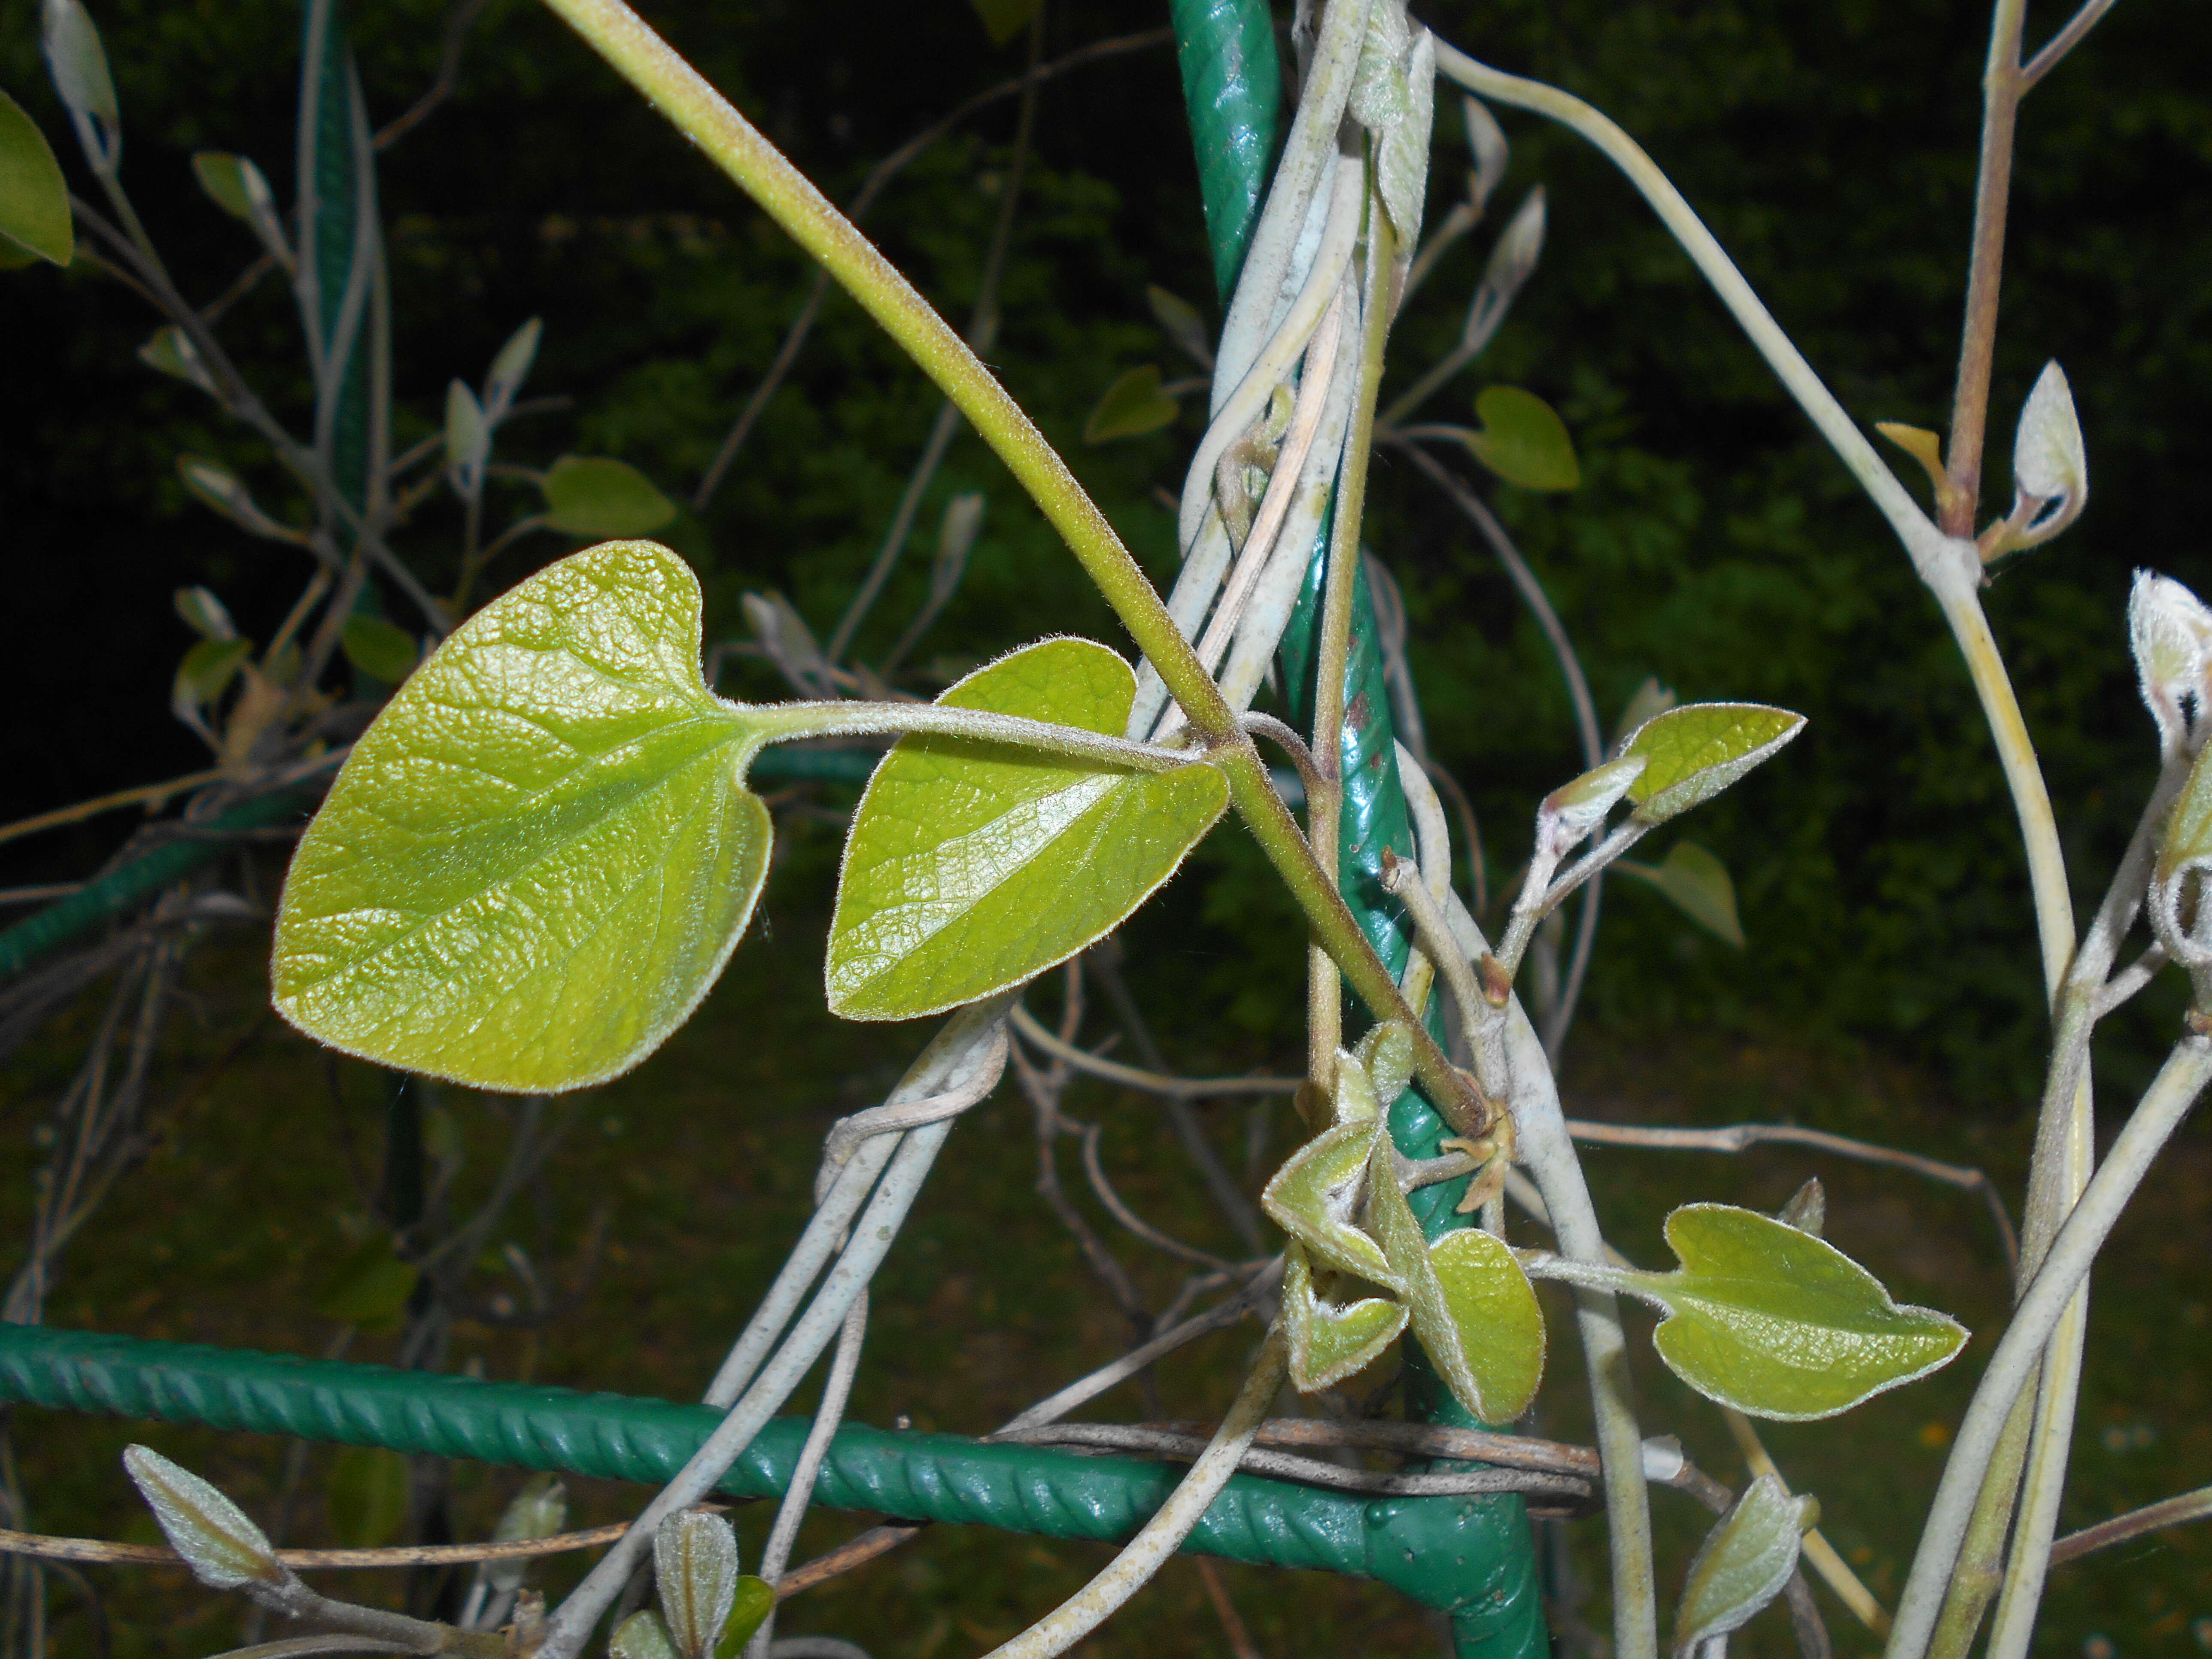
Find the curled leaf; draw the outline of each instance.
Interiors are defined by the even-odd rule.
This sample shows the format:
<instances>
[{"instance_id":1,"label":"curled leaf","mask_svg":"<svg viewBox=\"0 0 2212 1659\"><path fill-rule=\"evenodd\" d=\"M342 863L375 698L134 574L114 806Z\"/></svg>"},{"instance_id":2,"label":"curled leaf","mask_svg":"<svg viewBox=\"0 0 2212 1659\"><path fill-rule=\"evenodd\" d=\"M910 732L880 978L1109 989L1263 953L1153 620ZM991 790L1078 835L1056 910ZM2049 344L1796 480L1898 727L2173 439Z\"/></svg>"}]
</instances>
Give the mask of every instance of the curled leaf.
<instances>
[{"instance_id":1,"label":"curled leaf","mask_svg":"<svg viewBox=\"0 0 2212 1659\"><path fill-rule=\"evenodd\" d=\"M1354 120L1375 131L1383 131L1404 121L1411 110L1412 91L1406 60L1411 34L1402 0L1378 0L1370 8L1349 99L1349 112Z\"/></svg>"},{"instance_id":2,"label":"curled leaf","mask_svg":"<svg viewBox=\"0 0 2212 1659\"><path fill-rule=\"evenodd\" d=\"M732 1610L715 1651L716 1659L737 1659L776 1606L776 1592L767 1582L752 1575L740 1575L736 1581Z\"/></svg>"},{"instance_id":3,"label":"curled leaf","mask_svg":"<svg viewBox=\"0 0 2212 1659\"><path fill-rule=\"evenodd\" d=\"M1148 434L1172 424L1179 415L1180 404L1164 393L1161 371L1156 365L1146 364L1125 372L1109 386L1087 418L1083 434L1086 444L1099 445L1115 439Z\"/></svg>"},{"instance_id":4,"label":"curled leaf","mask_svg":"<svg viewBox=\"0 0 2212 1659\"><path fill-rule=\"evenodd\" d=\"M1551 793L1539 805L1535 840L1542 855L1557 860L1601 826L1606 817L1647 769L1648 757L1631 753L1603 763Z\"/></svg>"},{"instance_id":5,"label":"curled leaf","mask_svg":"<svg viewBox=\"0 0 2212 1659\"><path fill-rule=\"evenodd\" d=\"M167 1541L202 1583L216 1589L234 1589L250 1583L279 1583L288 1576L264 1535L237 1504L210 1483L143 1445L132 1445L123 1454L125 1469L152 1510Z\"/></svg>"},{"instance_id":6,"label":"curled leaf","mask_svg":"<svg viewBox=\"0 0 2212 1659\"><path fill-rule=\"evenodd\" d=\"M1404 57L1405 109L1401 117L1383 132L1376 146L1375 160L1376 186L1397 237L1401 262L1410 262L1419 239L1426 195L1436 79L1434 36L1425 27L1418 32Z\"/></svg>"},{"instance_id":7,"label":"curled leaf","mask_svg":"<svg viewBox=\"0 0 2212 1659\"><path fill-rule=\"evenodd\" d=\"M2212 707L2208 707L2208 689L2212 689L2212 612L2183 584L2144 568L2135 572L2128 608L2130 648L2138 671L2141 694L2157 726L2164 754L2200 748L2208 728L2212 728Z\"/></svg>"},{"instance_id":8,"label":"curled leaf","mask_svg":"<svg viewBox=\"0 0 2212 1659\"><path fill-rule=\"evenodd\" d=\"M1796 1565L1802 1534L1812 1523L1813 1498L1790 1496L1774 1475L1759 1476L1707 1536L1691 1564L1677 1614L1674 1655L1686 1659L1704 1642L1736 1630L1782 1593Z\"/></svg>"},{"instance_id":9,"label":"curled leaf","mask_svg":"<svg viewBox=\"0 0 2212 1659\"><path fill-rule=\"evenodd\" d=\"M848 1019L897 1019L941 1012L1027 979L1103 938L1166 881L1227 806L1227 781L1216 767L1200 763L1156 774L970 739L908 735L894 746L871 779L855 812L844 856L824 969L830 1009ZM1116 737L1123 731L1136 689L1134 674L1115 653L1085 640L1060 638L1024 647L957 683L938 699L941 704L1036 719Z\"/></svg>"},{"instance_id":10,"label":"curled leaf","mask_svg":"<svg viewBox=\"0 0 2212 1659\"><path fill-rule=\"evenodd\" d=\"M1658 715L1637 730L1624 747L1624 757L1643 755L1650 763L1626 791L1638 821L1655 824L1679 815L1723 791L1790 741L1804 728L1805 717L1784 709L1757 704L1705 703L1681 706Z\"/></svg>"},{"instance_id":11,"label":"curled leaf","mask_svg":"<svg viewBox=\"0 0 2212 1659\"><path fill-rule=\"evenodd\" d=\"M1354 1224L1374 1146L1382 1132L1376 1119L1345 1121L1317 1136L1288 1158L1262 1192L1262 1208L1324 1268L1351 1273L1390 1289L1401 1289L1402 1280L1375 1239Z\"/></svg>"},{"instance_id":12,"label":"curled leaf","mask_svg":"<svg viewBox=\"0 0 2212 1659\"><path fill-rule=\"evenodd\" d=\"M772 830L765 808L742 781L760 734L742 708L714 697L700 678L700 590L688 567L657 544L618 541L564 559L499 598L456 630L399 690L359 740L295 853L280 908L270 976L277 1011L307 1033L361 1057L485 1088L535 1092L580 1087L629 1070L689 1016L737 945L764 877Z\"/></svg>"},{"instance_id":13,"label":"curled leaf","mask_svg":"<svg viewBox=\"0 0 2212 1659\"><path fill-rule=\"evenodd\" d=\"M1919 1378L1950 1362L1967 1340L1965 1328L1946 1315L1896 1303L1874 1276L1833 1246L1775 1218L1728 1206L1699 1203L1674 1210L1665 1224L1666 1237L1682 1265L1671 1274L1630 1274L1624 1286L1669 1310L1652 1338L1662 1360L1689 1386L1708 1397L1750 1414L1784 1421L1835 1416L1876 1394Z\"/></svg>"},{"instance_id":14,"label":"curled leaf","mask_svg":"<svg viewBox=\"0 0 2212 1659\"><path fill-rule=\"evenodd\" d=\"M1307 1252L1295 1241L1285 1249L1282 1310L1289 1339L1290 1372L1294 1386L1306 1394L1332 1388L1370 1364L1405 1328L1408 1316L1405 1305L1388 1297L1360 1297L1340 1304L1318 1294Z\"/></svg>"}]
</instances>

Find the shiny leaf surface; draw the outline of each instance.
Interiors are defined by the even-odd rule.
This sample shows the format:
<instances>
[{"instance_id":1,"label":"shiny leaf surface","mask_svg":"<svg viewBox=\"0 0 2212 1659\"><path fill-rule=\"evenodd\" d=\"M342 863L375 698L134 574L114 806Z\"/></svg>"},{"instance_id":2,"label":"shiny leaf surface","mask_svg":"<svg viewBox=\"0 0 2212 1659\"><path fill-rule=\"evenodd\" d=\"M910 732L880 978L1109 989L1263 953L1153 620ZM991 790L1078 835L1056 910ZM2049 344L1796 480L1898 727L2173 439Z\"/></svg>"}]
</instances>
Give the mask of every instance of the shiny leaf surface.
<instances>
[{"instance_id":1,"label":"shiny leaf surface","mask_svg":"<svg viewBox=\"0 0 2212 1659\"><path fill-rule=\"evenodd\" d=\"M1784 709L1757 704L1702 703L1675 708L1644 723L1625 744L1624 757L1644 756L1649 764L1626 793L1639 821L1652 824L1671 818L1721 792L1794 738L1804 728L1805 717Z\"/></svg>"},{"instance_id":2,"label":"shiny leaf surface","mask_svg":"<svg viewBox=\"0 0 2212 1659\"><path fill-rule=\"evenodd\" d=\"M849 1018L903 1019L962 1005L1032 976L1097 940L1164 883L1227 805L1226 778L1210 764L1149 775L1011 746L941 737L908 736L896 744L874 774L853 817L830 937L825 975L830 1009ZM1013 653L949 688L939 703L1037 719L1118 737L1134 696L1135 676L1115 653L1088 641L1055 638Z\"/></svg>"},{"instance_id":3,"label":"shiny leaf surface","mask_svg":"<svg viewBox=\"0 0 2212 1659\"><path fill-rule=\"evenodd\" d=\"M1710 1398L1754 1415L1790 1421L1828 1417L1939 1368L1956 1356L1968 1335L1956 1321L1930 1310L1897 1304L1873 1275L1828 1243L1770 1216L1722 1205L1701 1204L1678 1208L1666 1221L1666 1237L1683 1265L1673 1274L1637 1274L1628 1287L1670 1310L1652 1339L1661 1358L1685 1382Z\"/></svg>"},{"instance_id":4,"label":"shiny leaf surface","mask_svg":"<svg viewBox=\"0 0 2212 1659\"><path fill-rule=\"evenodd\" d=\"M743 766L757 738L742 710L712 696L699 677L700 595L689 567L654 543L611 543L562 560L483 608L416 671L359 740L295 856L280 908L271 975L277 1010L305 1032L362 1057L486 1088L532 1092L581 1087L634 1066L690 1013L737 944L764 876L771 833L766 809L743 785Z\"/></svg>"}]
</instances>

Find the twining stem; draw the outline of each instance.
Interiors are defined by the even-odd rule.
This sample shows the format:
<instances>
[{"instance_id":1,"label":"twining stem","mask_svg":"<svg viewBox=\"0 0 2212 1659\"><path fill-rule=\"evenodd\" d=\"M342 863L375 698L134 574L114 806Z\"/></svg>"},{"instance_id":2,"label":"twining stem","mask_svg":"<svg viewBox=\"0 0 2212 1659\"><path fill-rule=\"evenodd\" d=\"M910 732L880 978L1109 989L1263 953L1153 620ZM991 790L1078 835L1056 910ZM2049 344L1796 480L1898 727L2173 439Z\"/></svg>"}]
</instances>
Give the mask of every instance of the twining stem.
<instances>
[{"instance_id":1,"label":"twining stem","mask_svg":"<svg viewBox=\"0 0 2212 1659\"><path fill-rule=\"evenodd\" d=\"M1888 1659L1922 1659L1932 1632L1944 1588L1957 1564L1966 1529L2006 1419L2038 1365L2038 1358L2149 1165L2212 1077L2212 1041L2193 1036L2177 1044L2059 1231L2039 1273L2030 1285L1986 1369L1960 1430L1923 1530L1923 1540L1899 1602Z\"/></svg>"},{"instance_id":2,"label":"twining stem","mask_svg":"<svg viewBox=\"0 0 2212 1659\"><path fill-rule=\"evenodd\" d=\"M1445 1055L1407 1011L1393 978L1312 853L1230 706L1110 524L1000 382L885 258L721 95L621 0L546 0L547 3L841 283L959 408L1045 514L1155 668L1224 772L1240 815L1354 989L1377 1014L1405 1020L1415 1031L1415 1073L1439 1101L1474 1104Z\"/></svg>"}]
</instances>

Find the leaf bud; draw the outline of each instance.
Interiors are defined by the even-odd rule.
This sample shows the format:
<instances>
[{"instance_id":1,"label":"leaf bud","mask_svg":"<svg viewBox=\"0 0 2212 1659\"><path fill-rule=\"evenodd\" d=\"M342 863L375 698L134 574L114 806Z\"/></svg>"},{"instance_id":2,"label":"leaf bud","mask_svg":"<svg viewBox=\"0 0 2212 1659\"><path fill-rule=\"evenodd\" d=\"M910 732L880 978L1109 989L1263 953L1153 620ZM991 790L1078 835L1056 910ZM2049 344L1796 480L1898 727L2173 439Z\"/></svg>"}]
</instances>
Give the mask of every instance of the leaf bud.
<instances>
[{"instance_id":1,"label":"leaf bud","mask_svg":"<svg viewBox=\"0 0 2212 1659\"><path fill-rule=\"evenodd\" d=\"M553 1474L538 1474L527 1481L503 1513L492 1535L495 1541L505 1542L549 1538L561 1532L567 1522L566 1486ZM485 1578L491 1589L501 1592L519 1589L531 1565L526 1559L493 1561L486 1564Z\"/></svg>"},{"instance_id":2,"label":"leaf bud","mask_svg":"<svg viewBox=\"0 0 2212 1659\"><path fill-rule=\"evenodd\" d=\"M2130 642L2138 671L2142 695L2158 726L2163 754L2201 748L2208 727L2207 690L2212 674L2212 614L2185 585L2146 569L2136 571L2128 605Z\"/></svg>"},{"instance_id":3,"label":"leaf bud","mask_svg":"<svg viewBox=\"0 0 2212 1659\"><path fill-rule=\"evenodd\" d=\"M733 1528L720 1516L695 1508L670 1516L657 1529L654 1544L656 1582L663 1620L674 1648L682 1659L703 1659L714 1651L732 1607L738 1573L738 1552Z\"/></svg>"},{"instance_id":4,"label":"leaf bud","mask_svg":"<svg viewBox=\"0 0 2212 1659\"><path fill-rule=\"evenodd\" d=\"M1601 826L1606 817L1646 769L1649 757L1638 753L1605 763L1551 793L1539 806L1536 825L1537 856L1555 861Z\"/></svg>"},{"instance_id":5,"label":"leaf bud","mask_svg":"<svg viewBox=\"0 0 2212 1659\"><path fill-rule=\"evenodd\" d=\"M51 75L60 98L70 112L89 163L97 173L112 173L119 163L121 143L118 106L99 30L79 0L44 0L42 9L42 46Z\"/></svg>"},{"instance_id":6,"label":"leaf bud","mask_svg":"<svg viewBox=\"0 0 2212 1659\"><path fill-rule=\"evenodd\" d=\"M202 1583L216 1589L234 1589L251 1583L281 1583L289 1577L265 1537L238 1506L213 1485L143 1445L132 1445L123 1455L126 1470L152 1510L169 1543Z\"/></svg>"},{"instance_id":7,"label":"leaf bud","mask_svg":"<svg viewBox=\"0 0 2212 1659\"><path fill-rule=\"evenodd\" d=\"M1674 1654L1681 1656L1693 1652L1701 1643L1736 1630L1781 1593L1796 1568L1810 1498L1790 1496L1772 1474L1759 1475L1707 1537L1692 1561L1678 1610Z\"/></svg>"}]
</instances>

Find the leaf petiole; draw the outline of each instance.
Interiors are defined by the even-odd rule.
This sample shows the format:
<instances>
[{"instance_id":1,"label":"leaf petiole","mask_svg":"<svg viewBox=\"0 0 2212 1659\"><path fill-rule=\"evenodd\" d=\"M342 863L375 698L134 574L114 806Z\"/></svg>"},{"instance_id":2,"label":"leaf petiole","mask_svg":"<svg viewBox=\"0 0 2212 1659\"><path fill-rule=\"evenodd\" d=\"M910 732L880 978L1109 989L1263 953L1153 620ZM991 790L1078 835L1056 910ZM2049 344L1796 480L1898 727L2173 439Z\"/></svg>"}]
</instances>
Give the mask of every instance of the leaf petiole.
<instances>
[{"instance_id":1,"label":"leaf petiole","mask_svg":"<svg viewBox=\"0 0 2212 1659\"><path fill-rule=\"evenodd\" d=\"M814 738L875 735L938 735L1029 749L1071 760L1097 763L1150 774L1167 773L1206 760L1207 750L1171 748L1105 735L1079 727L950 705L835 700L763 705L734 705L750 733L745 761L769 743Z\"/></svg>"}]
</instances>

